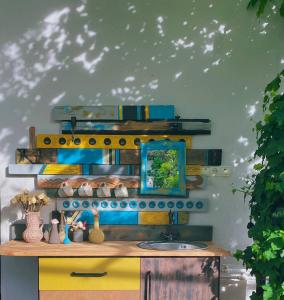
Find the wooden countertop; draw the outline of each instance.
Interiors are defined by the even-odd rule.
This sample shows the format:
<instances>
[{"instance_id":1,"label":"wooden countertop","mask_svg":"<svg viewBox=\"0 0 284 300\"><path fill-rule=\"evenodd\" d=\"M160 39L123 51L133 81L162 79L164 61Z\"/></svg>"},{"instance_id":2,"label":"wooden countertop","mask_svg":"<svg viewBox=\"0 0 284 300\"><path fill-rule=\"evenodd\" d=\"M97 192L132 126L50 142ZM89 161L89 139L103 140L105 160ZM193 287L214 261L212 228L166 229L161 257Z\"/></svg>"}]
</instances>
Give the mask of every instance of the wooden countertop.
<instances>
[{"instance_id":1,"label":"wooden countertop","mask_svg":"<svg viewBox=\"0 0 284 300\"><path fill-rule=\"evenodd\" d=\"M230 256L229 252L211 242L205 242L208 244L208 248L203 250L191 250L169 251L164 251L141 249L135 245L140 241L107 241L99 245L92 244L87 242L79 243L72 243L68 245L58 244L50 244L42 242L38 243L28 243L21 241L11 241L0 246L0 255L5 256L29 256L52 257L113 257L111 256L120 257L145 257L149 256L162 257L169 257L174 256L181 257Z\"/></svg>"}]
</instances>

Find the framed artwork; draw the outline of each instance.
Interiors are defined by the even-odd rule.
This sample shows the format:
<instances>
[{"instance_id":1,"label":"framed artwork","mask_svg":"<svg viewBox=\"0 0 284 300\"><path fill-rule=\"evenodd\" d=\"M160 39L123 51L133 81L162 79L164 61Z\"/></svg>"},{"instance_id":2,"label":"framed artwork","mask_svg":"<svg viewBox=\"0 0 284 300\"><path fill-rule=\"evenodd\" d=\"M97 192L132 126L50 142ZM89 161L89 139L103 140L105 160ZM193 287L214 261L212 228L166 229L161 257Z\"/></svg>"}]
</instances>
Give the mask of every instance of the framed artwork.
<instances>
[{"instance_id":1,"label":"framed artwork","mask_svg":"<svg viewBox=\"0 0 284 300\"><path fill-rule=\"evenodd\" d=\"M141 188L140 193L143 194L177 196L186 196L186 146L184 142L177 142L165 140L161 140L159 141L154 141L143 144L141 144Z\"/></svg>"}]
</instances>

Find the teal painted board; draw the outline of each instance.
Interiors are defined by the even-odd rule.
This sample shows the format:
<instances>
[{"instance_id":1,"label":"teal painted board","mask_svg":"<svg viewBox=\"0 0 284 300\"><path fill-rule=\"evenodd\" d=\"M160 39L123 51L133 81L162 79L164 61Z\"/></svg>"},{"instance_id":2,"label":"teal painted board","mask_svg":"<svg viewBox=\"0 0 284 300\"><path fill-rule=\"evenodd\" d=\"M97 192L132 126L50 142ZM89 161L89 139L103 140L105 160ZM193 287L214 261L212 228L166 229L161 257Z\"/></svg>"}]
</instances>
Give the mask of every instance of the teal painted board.
<instances>
[{"instance_id":1,"label":"teal painted board","mask_svg":"<svg viewBox=\"0 0 284 300\"><path fill-rule=\"evenodd\" d=\"M101 149L58 149L57 152L57 162L60 164L104 164L105 162L105 150Z\"/></svg>"},{"instance_id":2,"label":"teal painted board","mask_svg":"<svg viewBox=\"0 0 284 300\"><path fill-rule=\"evenodd\" d=\"M174 119L175 117L175 109L173 105L150 105L149 108L149 119L156 119L160 120L167 119Z\"/></svg>"},{"instance_id":3,"label":"teal painted board","mask_svg":"<svg viewBox=\"0 0 284 300\"><path fill-rule=\"evenodd\" d=\"M99 214L99 221L101 225L137 225L138 223L138 212L132 211L132 212L110 211L100 211ZM87 224L94 224L94 216L92 212L89 210L85 210L87 211L82 211L77 219L77 221L87 222Z\"/></svg>"}]
</instances>

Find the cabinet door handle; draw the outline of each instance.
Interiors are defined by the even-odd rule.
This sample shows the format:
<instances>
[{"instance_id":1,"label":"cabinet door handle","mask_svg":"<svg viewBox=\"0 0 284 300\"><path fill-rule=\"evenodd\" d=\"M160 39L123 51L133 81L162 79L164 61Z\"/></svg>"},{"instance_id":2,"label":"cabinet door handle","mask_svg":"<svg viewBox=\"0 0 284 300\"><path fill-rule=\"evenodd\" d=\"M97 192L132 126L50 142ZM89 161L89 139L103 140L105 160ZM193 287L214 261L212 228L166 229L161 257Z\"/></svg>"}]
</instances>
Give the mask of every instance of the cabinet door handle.
<instances>
[{"instance_id":1,"label":"cabinet door handle","mask_svg":"<svg viewBox=\"0 0 284 300\"><path fill-rule=\"evenodd\" d=\"M145 275L145 279L144 294L144 300L151 300L151 271L147 271Z\"/></svg>"},{"instance_id":2,"label":"cabinet door handle","mask_svg":"<svg viewBox=\"0 0 284 300\"><path fill-rule=\"evenodd\" d=\"M107 272L97 273L83 273L73 272L69 274L71 275L69 276L74 277L102 277L107 275Z\"/></svg>"}]
</instances>

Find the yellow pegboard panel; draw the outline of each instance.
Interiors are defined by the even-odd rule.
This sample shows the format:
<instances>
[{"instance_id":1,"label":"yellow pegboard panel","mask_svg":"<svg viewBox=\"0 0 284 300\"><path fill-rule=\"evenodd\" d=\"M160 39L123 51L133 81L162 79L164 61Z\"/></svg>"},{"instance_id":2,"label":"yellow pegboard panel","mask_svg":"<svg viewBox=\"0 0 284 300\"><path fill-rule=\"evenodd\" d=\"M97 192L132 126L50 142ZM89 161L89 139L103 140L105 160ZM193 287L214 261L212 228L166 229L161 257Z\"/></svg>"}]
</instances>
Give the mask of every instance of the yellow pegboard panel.
<instances>
[{"instance_id":1,"label":"yellow pegboard panel","mask_svg":"<svg viewBox=\"0 0 284 300\"><path fill-rule=\"evenodd\" d=\"M87 148L112 149L140 149L140 143L143 143L155 140L161 140L168 139L174 141L185 141L187 150L191 148L191 137L182 135L94 135L76 134L73 139L71 134L38 134L36 138L36 148Z\"/></svg>"},{"instance_id":2,"label":"yellow pegboard panel","mask_svg":"<svg viewBox=\"0 0 284 300\"><path fill-rule=\"evenodd\" d=\"M73 175L82 174L82 169L81 165L60 164L47 164L44 169L43 173L41 174L48 175L57 175L64 174Z\"/></svg>"}]
</instances>

